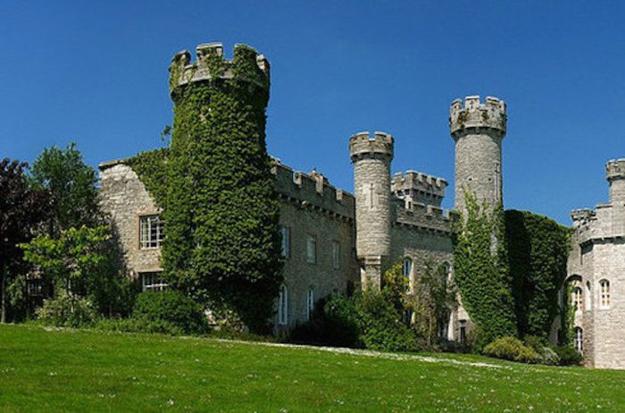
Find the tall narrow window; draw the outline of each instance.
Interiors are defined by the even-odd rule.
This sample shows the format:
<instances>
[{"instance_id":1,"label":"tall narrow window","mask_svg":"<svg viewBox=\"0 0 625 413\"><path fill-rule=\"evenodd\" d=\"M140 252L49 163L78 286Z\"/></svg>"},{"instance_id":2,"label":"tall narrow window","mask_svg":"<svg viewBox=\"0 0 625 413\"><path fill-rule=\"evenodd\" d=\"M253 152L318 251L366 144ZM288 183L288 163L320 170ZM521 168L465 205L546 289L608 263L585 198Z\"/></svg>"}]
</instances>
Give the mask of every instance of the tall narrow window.
<instances>
[{"instance_id":1,"label":"tall narrow window","mask_svg":"<svg viewBox=\"0 0 625 413\"><path fill-rule=\"evenodd\" d=\"M583 351L583 331L581 328L577 327L575 329L575 340L574 342L575 350L582 354Z\"/></svg>"},{"instance_id":2,"label":"tall narrow window","mask_svg":"<svg viewBox=\"0 0 625 413\"><path fill-rule=\"evenodd\" d=\"M591 288L591 284L588 280L586 283L586 293L585 306L585 310L589 311L590 310L592 309L592 299Z\"/></svg>"},{"instance_id":3,"label":"tall narrow window","mask_svg":"<svg viewBox=\"0 0 625 413\"><path fill-rule=\"evenodd\" d=\"M168 285L164 280L161 272L147 272L141 273L142 291L162 291L166 289Z\"/></svg>"},{"instance_id":4,"label":"tall narrow window","mask_svg":"<svg viewBox=\"0 0 625 413\"><path fill-rule=\"evenodd\" d=\"M610 304L610 285L609 281L604 279L600 281L600 304L601 308L609 308Z\"/></svg>"},{"instance_id":5,"label":"tall narrow window","mask_svg":"<svg viewBox=\"0 0 625 413\"><path fill-rule=\"evenodd\" d=\"M142 249L147 248L155 248L160 247L164 238L164 223L158 215L140 216L140 246Z\"/></svg>"},{"instance_id":6,"label":"tall narrow window","mask_svg":"<svg viewBox=\"0 0 625 413\"><path fill-rule=\"evenodd\" d=\"M288 322L288 291L286 286L282 285L279 290L278 305L278 324L282 325L286 325Z\"/></svg>"},{"instance_id":7,"label":"tall narrow window","mask_svg":"<svg viewBox=\"0 0 625 413\"><path fill-rule=\"evenodd\" d=\"M311 264L315 264L317 260L317 256L316 239L314 236L310 235L307 237L306 248L306 261Z\"/></svg>"},{"instance_id":8,"label":"tall narrow window","mask_svg":"<svg viewBox=\"0 0 625 413\"><path fill-rule=\"evenodd\" d=\"M314 297L314 290L312 287L308 290L307 294L306 311L307 319L310 320L312 316L314 308L314 302L315 304Z\"/></svg>"},{"instance_id":9,"label":"tall narrow window","mask_svg":"<svg viewBox=\"0 0 625 413\"><path fill-rule=\"evenodd\" d=\"M338 241L333 241L332 244L332 256L333 268L335 269L339 269L340 267L340 245Z\"/></svg>"},{"instance_id":10,"label":"tall narrow window","mask_svg":"<svg viewBox=\"0 0 625 413\"><path fill-rule=\"evenodd\" d=\"M412 274L412 270L413 264L412 259L408 258L404 258L403 263L403 276L409 279L411 279L410 278Z\"/></svg>"},{"instance_id":11,"label":"tall narrow window","mask_svg":"<svg viewBox=\"0 0 625 413\"><path fill-rule=\"evenodd\" d=\"M290 228L286 226L280 226L281 240L281 253L283 257L289 257L290 255Z\"/></svg>"},{"instance_id":12,"label":"tall narrow window","mask_svg":"<svg viewBox=\"0 0 625 413\"><path fill-rule=\"evenodd\" d=\"M575 287L572 294L573 296L572 298L574 306L576 311L581 311L582 309L582 300L583 302L582 293L582 289L579 287Z\"/></svg>"}]
</instances>

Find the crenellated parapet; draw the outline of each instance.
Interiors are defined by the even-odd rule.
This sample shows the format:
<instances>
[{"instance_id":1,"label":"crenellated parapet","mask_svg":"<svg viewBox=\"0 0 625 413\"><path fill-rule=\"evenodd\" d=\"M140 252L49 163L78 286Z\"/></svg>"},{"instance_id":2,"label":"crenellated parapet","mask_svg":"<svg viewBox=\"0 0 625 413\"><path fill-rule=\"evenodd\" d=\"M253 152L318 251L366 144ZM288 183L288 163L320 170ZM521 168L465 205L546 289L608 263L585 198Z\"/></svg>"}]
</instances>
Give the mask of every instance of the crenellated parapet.
<instances>
[{"instance_id":1,"label":"crenellated parapet","mask_svg":"<svg viewBox=\"0 0 625 413\"><path fill-rule=\"evenodd\" d=\"M253 83L262 88L269 89L270 63L262 54L258 54L256 50L246 45L240 44L234 46L233 60L225 60L222 43L206 43L196 46L196 62L191 62L191 53L187 50L180 51L173 58L169 68L170 78L170 93L174 92L177 88L194 82L211 81L219 79L233 79Z\"/></svg>"},{"instance_id":2,"label":"crenellated parapet","mask_svg":"<svg viewBox=\"0 0 625 413\"><path fill-rule=\"evenodd\" d=\"M308 209L329 215L344 220L353 220L354 216L355 200L353 195L331 185L326 177L314 170L309 174L301 172L295 171L274 158L271 170L275 177L276 186L276 190L282 199L292 203L299 208Z\"/></svg>"},{"instance_id":3,"label":"crenellated parapet","mask_svg":"<svg viewBox=\"0 0 625 413\"><path fill-rule=\"evenodd\" d=\"M506 105L504 101L494 97L486 97L485 102L481 103L479 96L467 96L463 102L459 99L454 100L451 105L449 122L452 136L457 139L462 134L477 129L490 129L502 137L505 135L507 124L507 112Z\"/></svg>"},{"instance_id":4,"label":"crenellated parapet","mask_svg":"<svg viewBox=\"0 0 625 413\"><path fill-rule=\"evenodd\" d=\"M353 135L349 140L349 149L352 163L365 158L380 158L390 162L393 157L393 151L394 139L390 134L383 132L375 131L372 136L369 132L364 131Z\"/></svg>"},{"instance_id":5,"label":"crenellated parapet","mask_svg":"<svg viewBox=\"0 0 625 413\"><path fill-rule=\"evenodd\" d=\"M393 175L391 181L391 191L395 196L408 202L418 202L429 205L440 207L445 194L445 190L448 184L445 179L416 171L409 170L404 173L400 172Z\"/></svg>"},{"instance_id":6,"label":"crenellated parapet","mask_svg":"<svg viewBox=\"0 0 625 413\"><path fill-rule=\"evenodd\" d=\"M625 179L625 159L617 159L615 160L609 160L606 164L606 172L607 180L611 182L618 179Z\"/></svg>"},{"instance_id":7,"label":"crenellated parapet","mask_svg":"<svg viewBox=\"0 0 625 413\"><path fill-rule=\"evenodd\" d=\"M451 233L451 221L449 211L434 205L427 205L423 203L417 202L404 203L400 200L396 199L394 203L394 225L398 225L410 227L411 229L423 232L442 233L447 234Z\"/></svg>"}]
</instances>

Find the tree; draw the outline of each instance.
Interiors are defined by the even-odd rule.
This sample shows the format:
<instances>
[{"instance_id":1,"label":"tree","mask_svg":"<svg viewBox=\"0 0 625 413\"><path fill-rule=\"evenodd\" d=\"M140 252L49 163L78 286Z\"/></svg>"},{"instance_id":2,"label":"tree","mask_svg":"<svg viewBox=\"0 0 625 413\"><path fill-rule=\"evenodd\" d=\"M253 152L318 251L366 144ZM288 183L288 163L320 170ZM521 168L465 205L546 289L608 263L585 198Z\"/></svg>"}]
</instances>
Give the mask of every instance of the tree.
<instances>
[{"instance_id":1,"label":"tree","mask_svg":"<svg viewBox=\"0 0 625 413\"><path fill-rule=\"evenodd\" d=\"M47 232L54 237L58 237L61 231L74 227L79 227L83 225L94 226L100 223L100 218L98 202L97 175L93 168L85 164L80 153L74 143L70 143L65 150L56 147L46 148L39 156L33 164L31 171L31 179L35 187L48 190L50 194L51 212Z\"/></svg>"},{"instance_id":2,"label":"tree","mask_svg":"<svg viewBox=\"0 0 625 413\"><path fill-rule=\"evenodd\" d=\"M68 295L71 304L97 290L93 287L100 284L101 278L106 277L107 265L107 241L111 238L107 226L99 226L92 228L83 226L79 228L72 228L61 232L59 238L54 238L49 235L40 235L28 243L19 245L24 251L24 259L38 268L41 272L54 281L55 289L55 296Z\"/></svg>"},{"instance_id":3,"label":"tree","mask_svg":"<svg viewBox=\"0 0 625 413\"><path fill-rule=\"evenodd\" d=\"M33 235L35 229L47 215L49 199L46 192L31 188L24 171L28 168L28 164L5 159L0 161L0 282L0 321L4 323L7 319L8 304L7 299L7 290L27 269L23 259L23 254L18 244L29 241Z\"/></svg>"}]
</instances>

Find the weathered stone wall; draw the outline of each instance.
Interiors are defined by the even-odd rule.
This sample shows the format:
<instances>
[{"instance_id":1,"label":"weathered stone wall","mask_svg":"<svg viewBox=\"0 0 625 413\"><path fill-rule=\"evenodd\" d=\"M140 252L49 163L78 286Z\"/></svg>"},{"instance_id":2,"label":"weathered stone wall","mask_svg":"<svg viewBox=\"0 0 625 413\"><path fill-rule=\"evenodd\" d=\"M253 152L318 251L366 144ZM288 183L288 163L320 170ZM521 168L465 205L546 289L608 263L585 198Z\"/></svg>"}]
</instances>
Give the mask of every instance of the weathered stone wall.
<instances>
[{"instance_id":1,"label":"weathered stone wall","mask_svg":"<svg viewBox=\"0 0 625 413\"><path fill-rule=\"evenodd\" d=\"M414 203L418 203L422 205L431 205L436 207L440 207L445 194L445 190L448 184L445 179L426 174L416 171L409 170L404 173L395 173L392 178L391 183L391 192L398 198L405 200L407 207Z\"/></svg>"},{"instance_id":2,"label":"weathered stone wall","mask_svg":"<svg viewBox=\"0 0 625 413\"><path fill-rule=\"evenodd\" d=\"M109 214L123 251L125 264L131 277L137 277L139 273L144 272L160 271L160 248L140 248L139 227L139 220L142 215L151 215L160 213L159 209L135 172L121 161L100 164L101 205L104 212Z\"/></svg>"}]
</instances>

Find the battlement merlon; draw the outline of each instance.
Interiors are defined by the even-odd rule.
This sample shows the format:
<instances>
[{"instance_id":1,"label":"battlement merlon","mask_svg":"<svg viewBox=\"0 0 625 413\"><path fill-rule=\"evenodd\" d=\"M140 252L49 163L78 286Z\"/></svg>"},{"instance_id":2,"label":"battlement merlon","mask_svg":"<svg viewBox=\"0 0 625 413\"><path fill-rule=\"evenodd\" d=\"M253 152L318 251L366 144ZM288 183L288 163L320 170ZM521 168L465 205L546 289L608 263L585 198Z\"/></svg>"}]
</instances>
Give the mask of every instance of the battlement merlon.
<instances>
[{"instance_id":1,"label":"battlement merlon","mask_svg":"<svg viewBox=\"0 0 625 413\"><path fill-rule=\"evenodd\" d=\"M571 217L574 223L579 223L588 221L590 219L595 216L595 211L591 209L585 208L583 209L576 209L572 211L571 212Z\"/></svg>"},{"instance_id":2,"label":"battlement merlon","mask_svg":"<svg viewBox=\"0 0 625 413\"><path fill-rule=\"evenodd\" d=\"M606 163L606 174L607 180L611 182L611 181L619 179L625 179L625 158L620 159L610 160Z\"/></svg>"},{"instance_id":3,"label":"battlement merlon","mask_svg":"<svg viewBox=\"0 0 625 413\"><path fill-rule=\"evenodd\" d=\"M394 139L390 134L377 131L372 135L368 132L364 131L353 135L349 140L349 149L352 162L368 157L375 158L377 157L385 159L390 162L393 158L394 144Z\"/></svg>"},{"instance_id":4,"label":"battlement merlon","mask_svg":"<svg viewBox=\"0 0 625 413\"><path fill-rule=\"evenodd\" d=\"M391 192L392 192L399 196L403 194L403 192L412 190L419 191L438 197L443 198L445 194L445 190L449 183L443 178L437 177L416 171L409 170L404 173L400 172L393 174L391 181Z\"/></svg>"},{"instance_id":5,"label":"battlement merlon","mask_svg":"<svg viewBox=\"0 0 625 413\"><path fill-rule=\"evenodd\" d=\"M463 134L475 129L490 129L502 137L505 135L507 126L507 109L504 101L494 97L486 97L485 102L481 104L479 96L469 96L465 98L464 103L459 99L453 101L450 108L450 116L449 120L451 135L456 139Z\"/></svg>"},{"instance_id":6,"label":"battlement merlon","mask_svg":"<svg viewBox=\"0 0 625 413\"><path fill-rule=\"evenodd\" d=\"M203 43L196 47L196 62L191 63L191 53L186 49L175 54L169 68L170 77L169 81L171 94L177 88L194 82L207 81L217 79L236 79L256 84L263 88L269 89L270 65L268 59L253 48L243 44L236 44L234 48L233 60L225 60L223 52L223 43Z\"/></svg>"}]
</instances>

